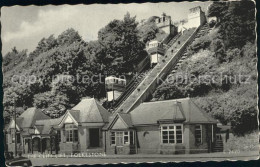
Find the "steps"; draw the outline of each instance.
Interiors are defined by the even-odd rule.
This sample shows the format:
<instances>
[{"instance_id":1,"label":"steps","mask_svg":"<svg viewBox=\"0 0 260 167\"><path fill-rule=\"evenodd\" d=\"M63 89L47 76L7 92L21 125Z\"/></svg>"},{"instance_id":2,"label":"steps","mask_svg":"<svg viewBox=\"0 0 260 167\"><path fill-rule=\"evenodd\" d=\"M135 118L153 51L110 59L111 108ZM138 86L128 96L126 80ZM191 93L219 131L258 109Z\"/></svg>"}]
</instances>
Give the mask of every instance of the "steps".
<instances>
[{"instance_id":1,"label":"steps","mask_svg":"<svg viewBox=\"0 0 260 167\"><path fill-rule=\"evenodd\" d=\"M160 83L160 78L162 79L166 77L170 72L173 66L175 66L182 57L183 54L186 48L189 44L194 38L200 28L192 28L194 29L185 30L183 34L183 35L178 34L175 38L171 39L169 43L173 43L168 49L164 57L164 62L158 63L149 73L141 82L139 82L137 87L133 88L128 88L131 89L123 99L118 106L114 112L115 113L121 112L126 113L130 112L133 109L141 103L146 100L150 98L152 94Z\"/></svg>"},{"instance_id":2,"label":"steps","mask_svg":"<svg viewBox=\"0 0 260 167\"><path fill-rule=\"evenodd\" d=\"M151 72L152 68L150 68L141 73L137 76L132 79L126 87L126 89L115 101L112 106L114 106L110 109L115 110L128 98L128 97L136 88L142 81L149 72L150 70ZM166 46L167 49L176 41L181 34L179 33L171 39L170 40L171 36L167 37L169 38L167 39L168 43ZM141 71L143 71L145 68L144 66ZM149 63L150 66L150 61L145 61ZM146 66L148 64L144 65ZM165 40L164 42L166 42Z\"/></svg>"},{"instance_id":3,"label":"steps","mask_svg":"<svg viewBox=\"0 0 260 167\"><path fill-rule=\"evenodd\" d=\"M150 70L151 72L152 68L149 68L149 69L143 72L136 77L133 78L126 87L126 90L116 99L114 104L113 105L113 110L116 110L127 98L137 87L142 81L149 72Z\"/></svg>"},{"instance_id":4,"label":"steps","mask_svg":"<svg viewBox=\"0 0 260 167\"><path fill-rule=\"evenodd\" d=\"M203 25L195 36L195 37L192 41L191 43L198 38L199 38L204 35L208 33L209 33L210 29L209 25L207 23ZM184 50L182 58L178 61L176 65L171 72L171 74L172 74L176 73L177 69L187 57L187 49L185 49L185 52Z\"/></svg>"},{"instance_id":5,"label":"steps","mask_svg":"<svg viewBox=\"0 0 260 167\"><path fill-rule=\"evenodd\" d=\"M218 139L217 141L216 139L215 146L213 148L213 152L223 152L224 148L223 146L223 142L222 139Z\"/></svg>"},{"instance_id":6,"label":"steps","mask_svg":"<svg viewBox=\"0 0 260 167\"><path fill-rule=\"evenodd\" d=\"M210 29L210 28L208 24L209 23L207 23L203 25L200 30L197 34L195 38L195 39L200 37L208 33L209 33Z\"/></svg>"},{"instance_id":7,"label":"steps","mask_svg":"<svg viewBox=\"0 0 260 167\"><path fill-rule=\"evenodd\" d=\"M165 50L168 50L176 41L181 35L181 33L179 33L169 41L165 47Z\"/></svg>"}]
</instances>

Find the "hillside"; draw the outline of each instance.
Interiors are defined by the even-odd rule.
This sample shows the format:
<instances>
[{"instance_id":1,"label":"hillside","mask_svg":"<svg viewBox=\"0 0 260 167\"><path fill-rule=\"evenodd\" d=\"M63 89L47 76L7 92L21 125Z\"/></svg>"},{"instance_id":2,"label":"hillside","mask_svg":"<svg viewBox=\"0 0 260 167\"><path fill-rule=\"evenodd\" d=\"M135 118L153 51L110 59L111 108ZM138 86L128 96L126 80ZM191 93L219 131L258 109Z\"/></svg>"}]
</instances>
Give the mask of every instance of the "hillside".
<instances>
[{"instance_id":1,"label":"hillside","mask_svg":"<svg viewBox=\"0 0 260 167\"><path fill-rule=\"evenodd\" d=\"M145 42L154 38L160 34L166 34L159 30L154 23L154 16L145 23L139 24L134 17L130 17L128 12L122 20L114 20L98 31L98 40L87 42L73 29L68 29L62 33L56 38L52 35L46 38L41 39L38 44L36 49L29 54L27 50L19 51L14 48L3 57L3 72L4 80L3 84L4 94L4 105L5 119L7 124L13 109L13 103L19 109L20 113L26 108L34 106L45 110L46 113L52 117L58 117L64 113L66 109L70 108L79 102L81 98L87 96L97 98L101 100L106 97L104 82L105 75L115 75L127 73L134 73L136 64L147 56L145 49ZM96 74L102 74L101 78L97 77ZM97 82L101 79L102 82Z\"/></svg>"},{"instance_id":2,"label":"hillside","mask_svg":"<svg viewBox=\"0 0 260 167\"><path fill-rule=\"evenodd\" d=\"M155 25L155 15L139 23L128 12L122 20L114 20L98 31L98 39L95 41L85 42L75 29L67 29L56 38L52 35L39 41L37 48L32 52L28 54L26 50L18 51L14 48L3 57L4 93L4 110L7 123L13 110L14 103L19 110L34 106L43 110L52 117L59 117L68 109L78 103L82 97L89 96L104 100L106 95L104 83L105 75L119 75L124 74L131 75L136 72L135 67L148 56L144 46L153 39L162 40L167 35ZM253 131L257 128L257 73L256 66L257 62L256 51L255 16L254 3L243 2L223 2L213 3L208 10L208 17L216 17L217 21L211 21L205 27L209 29L203 33L186 48L185 59L181 59L178 66L156 90L153 94L152 101L181 98L190 96L198 105L224 124L231 123L233 131L239 135ZM151 81L150 79L142 88L144 90ZM180 35L179 43L183 37L188 38ZM100 78L95 75L102 74Z\"/></svg>"},{"instance_id":3,"label":"hillside","mask_svg":"<svg viewBox=\"0 0 260 167\"><path fill-rule=\"evenodd\" d=\"M258 128L257 119L257 68L256 43L254 15L254 4L245 2L237 2L235 3L214 3L209 10L209 16L216 16L220 20L216 23L210 23L212 30L195 40L189 47L187 53L188 58L184 60L176 70L175 75L169 75L163 84L158 87L153 96L153 100L160 100L180 98L191 96L198 105L208 112L210 112L213 116L224 124L231 122L233 131L238 135L253 131Z\"/></svg>"}]
</instances>

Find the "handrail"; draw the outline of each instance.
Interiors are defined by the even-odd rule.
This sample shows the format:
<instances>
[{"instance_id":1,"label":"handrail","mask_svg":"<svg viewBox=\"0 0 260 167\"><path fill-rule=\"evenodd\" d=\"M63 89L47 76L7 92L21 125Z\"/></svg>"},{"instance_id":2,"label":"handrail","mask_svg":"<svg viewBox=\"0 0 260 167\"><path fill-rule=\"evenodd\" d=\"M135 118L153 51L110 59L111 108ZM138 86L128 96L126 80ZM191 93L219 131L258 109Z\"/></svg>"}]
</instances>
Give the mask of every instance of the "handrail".
<instances>
[{"instance_id":1,"label":"handrail","mask_svg":"<svg viewBox=\"0 0 260 167\"><path fill-rule=\"evenodd\" d=\"M157 73L156 77L154 77L154 78L147 86L143 92L144 93L141 93L131 105L128 109L127 108L125 113L128 113L134 106L137 102L147 90L151 85L156 80L160 74L161 73ZM175 54L176 55L180 53L180 52L186 50L184 49L182 48L186 45L187 46L191 39L192 38L194 38L198 31L201 27L200 25L184 43L180 48ZM164 70L172 60L173 59L176 57L174 55L160 71L164 71Z\"/></svg>"},{"instance_id":2,"label":"handrail","mask_svg":"<svg viewBox=\"0 0 260 167\"><path fill-rule=\"evenodd\" d=\"M126 90L116 99L116 105L115 103L114 108L117 108L128 96L128 95L132 93L133 91L141 82L137 80L139 79L136 79L144 73L140 73L137 77L133 78L127 86ZM142 79L143 80L145 77L142 78ZM138 81L137 83L135 82Z\"/></svg>"}]
</instances>

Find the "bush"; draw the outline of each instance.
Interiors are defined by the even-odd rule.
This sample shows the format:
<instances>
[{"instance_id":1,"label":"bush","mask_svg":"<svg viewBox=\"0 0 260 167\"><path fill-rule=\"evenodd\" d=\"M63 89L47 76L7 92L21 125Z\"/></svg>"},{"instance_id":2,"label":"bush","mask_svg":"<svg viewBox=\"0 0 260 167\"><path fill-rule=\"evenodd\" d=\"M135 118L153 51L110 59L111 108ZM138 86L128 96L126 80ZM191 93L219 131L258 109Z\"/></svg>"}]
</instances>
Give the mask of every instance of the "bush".
<instances>
[{"instance_id":1,"label":"bush","mask_svg":"<svg viewBox=\"0 0 260 167\"><path fill-rule=\"evenodd\" d=\"M226 53L226 59L225 57L226 61L230 62L231 61L236 57L240 57L240 53L241 53L240 49L236 48L234 49L228 50Z\"/></svg>"},{"instance_id":2,"label":"bush","mask_svg":"<svg viewBox=\"0 0 260 167\"><path fill-rule=\"evenodd\" d=\"M218 39L218 38L214 40L213 40L210 45L210 47L211 51L215 53L214 58L215 56L218 60L219 59L220 62L224 62L225 60L225 56L226 58L225 52L224 43L222 39Z\"/></svg>"},{"instance_id":3,"label":"bush","mask_svg":"<svg viewBox=\"0 0 260 167\"><path fill-rule=\"evenodd\" d=\"M255 151L259 150L259 132L257 131L254 132L249 134L247 134L241 137L235 136L230 136L230 138L227 142L224 147L224 151Z\"/></svg>"},{"instance_id":4,"label":"bush","mask_svg":"<svg viewBox=\"0 0 260 167\"><path fill-rule=\"evenodd\" d=\"M202 49L204 50L208 48L210 46L211 42L211 41L208 35L203 35L205 36L201 36L201 37L196 39L190 46L188 50L189 50L190 53L188 54L193 54L198 52L198 51Z\"/></svg>"}]
</instances>

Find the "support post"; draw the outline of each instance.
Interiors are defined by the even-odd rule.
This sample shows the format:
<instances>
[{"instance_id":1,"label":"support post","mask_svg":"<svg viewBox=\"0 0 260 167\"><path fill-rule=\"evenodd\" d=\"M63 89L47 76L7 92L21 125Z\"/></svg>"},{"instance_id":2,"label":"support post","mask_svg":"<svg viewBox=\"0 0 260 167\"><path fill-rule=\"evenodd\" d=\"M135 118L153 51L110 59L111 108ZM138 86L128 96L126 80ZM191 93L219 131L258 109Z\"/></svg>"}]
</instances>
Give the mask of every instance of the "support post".
<instances>
[{"instance_id":1,"label":"support post","mask_svg":"<svg viewBox=\"0 0 260 167\"><path fill-rule=\"evenodd\" d=\"M52 154L52 136L50 136L50 146L51 156Z\"/></svg>"},{"instance_id":2,"label":"support post","mask_svg":"<svg viewBox=\"0 0 260 167\"><path fill-rule=\"evenodd\" d=\"M135 138L135 144L136 154L138 154L138 151L137 142L138 144L137 139L137 132L136 130L134 134Z\"/></svg>"},{"instance_id":3,"label":"support post","mask_svg":"<svg viewBox=\"0 0 260 167\"><path fill-rule=\"evenodd\" d=\"M40 144L39 142L40 146L40 151L42 155L42 138L40 136Z\"/></svg>"},{"instance_id":4,"label":"support post","mask_svg":"<svg viewBox=\"0 0 260 167\"><path fill-rule=\"evenodd\" d=\"M33 139L31 135L31 152L33 155Z\"/></svg>"}]
</instances>

